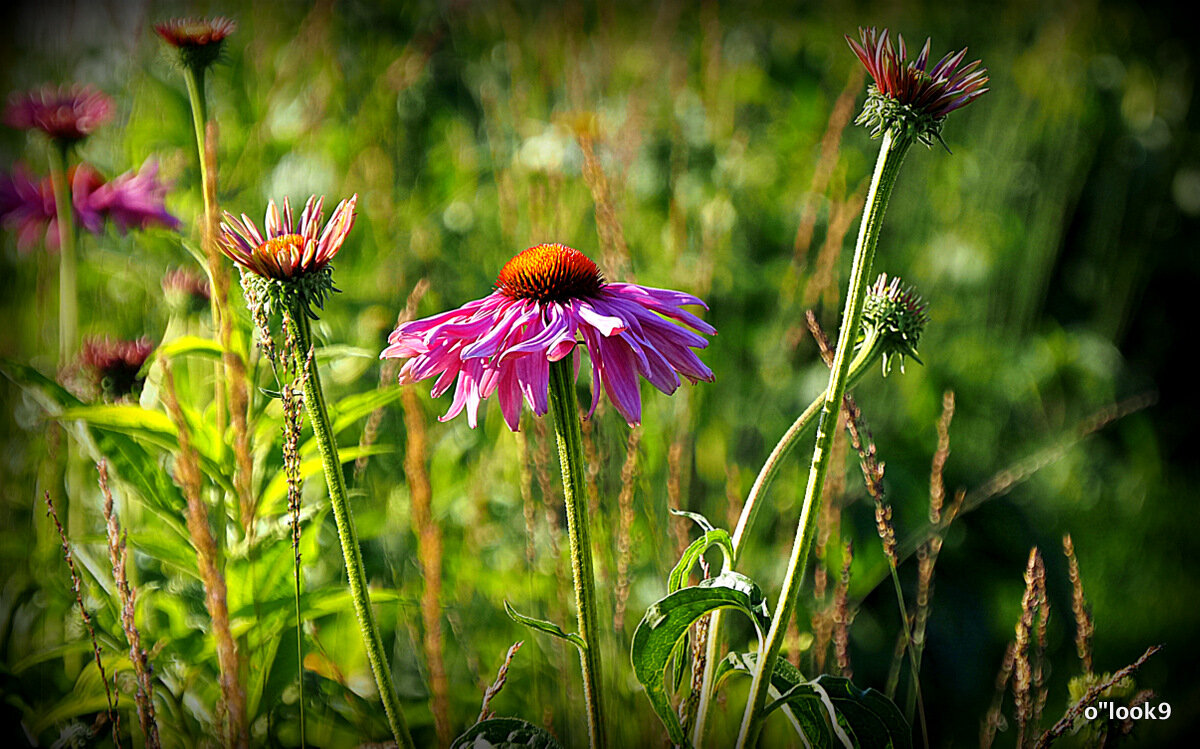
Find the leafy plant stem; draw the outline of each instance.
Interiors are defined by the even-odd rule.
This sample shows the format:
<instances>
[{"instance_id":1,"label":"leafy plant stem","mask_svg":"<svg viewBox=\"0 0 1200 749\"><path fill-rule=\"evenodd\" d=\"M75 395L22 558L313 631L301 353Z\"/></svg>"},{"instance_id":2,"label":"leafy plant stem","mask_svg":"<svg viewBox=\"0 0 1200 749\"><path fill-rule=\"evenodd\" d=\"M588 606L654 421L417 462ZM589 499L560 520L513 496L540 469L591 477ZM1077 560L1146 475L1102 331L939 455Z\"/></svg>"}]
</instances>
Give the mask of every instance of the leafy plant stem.
<instances>
[{"instance_id":1,"label":"leafy plant stem","mask_svg":"<svg viewBox=\"0 0 1200 749\"><path fill-rule=\"evenodd\" d=\"M574 384L574 370L570 357L550 363L549 389L552 416L556 433L561 466L578 621L578 633L583 642L580 652L585 701L587 706L590 746L594 749L606 747L605 728L602 717L601 672L596 611L596 597L586 504L585 467L579 410Z\"/></svg>"},{"instance_id":2,"label":"leafy plant stem","mask_svg":"<svg viewBox=\"0 0 1200 749\"><path fill-rule=\"evenodd\" d=\"M299 300L292 312L298 331L299 350L290 353L296 358L298 368L311 367L304 377L305 404L321 456L345 564L354 609L362 633L367 654L392 733L399 747L413 749L414 745L401 709L366 588L366 578L361 552L347 495L342 469L318 370L315 363L308 364L308 352L312 346L312 333L305 301Z\"/></svg>"},{"instance_id":3,"label":"leafy plant stem","mask_svg":"<svg viewBox=\"0 0 1200 749\"><path fill-rule=\"evenodd\" d=\"M773 482L785 458L814 424L825 398L824 392L810 403L779 440L760 470L748 494L732 537L733 556L731 566L737 564L746 536L753 525L761 508L761 500ZM693 744L702 746L714 695L713 680L720 661L721 634L723 629L724 611L716 610L711 613L706 648L707 657L696 721L693 732ZM867 333L850 365L846 389L850 389L871 369L876 366L884 350L882 337L872 330Z\"/></svg>"},{"instance_id":4,"label":"leafy plant stem","mask_svg":"<svg viewBox=\"0 0 1200 749\"><path fill-rule=\"evenodd\" d=\"M755 744L762 727L762 716L775 663L779 656L786 630L794 609L796 597L802 583L809 550L815 531L820 502L843 398L849 378L850 352L861 325L864 303L883 217L905 155L912 141L889 130L884 133L866 202L852 266L846 304L829 382L818 420L816 442L798 525L781 594L775 610L762 657L757 664L737 743L739 749Z\"/></svg>"}]
</instances>

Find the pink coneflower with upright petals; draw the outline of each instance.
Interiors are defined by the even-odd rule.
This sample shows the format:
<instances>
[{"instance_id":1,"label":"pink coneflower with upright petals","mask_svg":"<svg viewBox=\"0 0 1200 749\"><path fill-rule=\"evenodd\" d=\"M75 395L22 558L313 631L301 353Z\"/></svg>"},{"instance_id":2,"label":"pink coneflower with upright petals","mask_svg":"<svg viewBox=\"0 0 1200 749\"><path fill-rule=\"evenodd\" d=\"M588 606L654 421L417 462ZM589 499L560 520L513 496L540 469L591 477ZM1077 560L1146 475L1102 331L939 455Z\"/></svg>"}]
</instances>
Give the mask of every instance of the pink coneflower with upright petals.
<instances>
[{"instance_id":1,"label":"pink coneflower with upright petals","mask_svg":"<svg viewBox=\"0 0 1200 749\"><path fill-rule=\"evenodd\" d=\"M857 122L871 125L875 135L894 125L910 129L914 136L928 144L939 136L941 121L951 112L966 105L987 91L988 74L979 60L963 65L967 49L947 54L930 69L929 65L930 39L926 42L914 61L907 60L907 48L902 36L898 38L898 48L892 45L886 29L880 33L874 28L859 28L860 42L846 35L849 45L873 79L871 95Z\"/></svg>"},{"instance_id":2,"label":"pink coneflower with upright petals","mask_svg":"<svg viewBox=\"0 0 1200 749\"><path fill-rule=\"evenodd\" d=\"M158 164L150 158L137 172L129 172L95 188L87 201L93 212L106 216L123 235L131 229L143 230L157 226L178 230L180 222L165 209L165 196L170 186L157 180Z\"/></svg>"},{"instance_id":3,"label":"pink coneflower with upright petals","mask_svg":"<svg viewBox=\"0 0 1200 749\"><path fill-rule=\"evenodd\" d=\"M39 129L58 142L71 143L84 138L111 118L113 107L112 101L108 96L89 86L72 85L55 88L50 85L33 91L14 94L10 99L4 115L4 122L9 126L20 129Z\"/></svg>"},{"instance_id":4,"label":"pink coneflower with upright petals","mask_svg":"<svg viewBox=\"0 0 1200 749\"><path fill-rule=\"evenodd\" d=\"M154 348L150 340L144 337L133 341L94 337L83 342L79 356L79 367L88 384L106 400L119 400L139 389L144 378L137 376Z\"/></svg>"},{"instance_id":5,"label":"pink coneflower with upright petals","mask_svg":"<svg viewBox=\"0 0 1200 749\"><path fill-rule=\"evenodd\" d=\"M583 342L592 361L593 396L589 417L596 409L602 388L630 426L641 422L639 374L664 393L673 393L681 383L680 374L692 382L713 380L713 372L690 350L706 348L707 339L670 321L681 322L699 333L715 335L715 328L682 307L692 305L708 308L699 298L682 292L605 281L595 263L580 252L560 244L540 244L515 255L501 270L493 293L454 310L400 325L390 336L381 358L409 358L398 375L401 385L436 376L433 393L436 398L458 382L453 400L443 422L466 410L469 426L476 427L479 403L495 393L509 429L518 430L522 399L539 416L548 412L549 363L578 352L577 344Z\"/></svg>"},{"instance_id":6,"label":"pink coneflower with upright petals","mask_svg":"<svg viewBox=\"0 0 1200 749\"><path fill-rule=\"evenodd\" d=\"M311 196L306 203L297 226L294 222L289 201L285 197L282 212L273 199L269 202L264 221L264 233L260 234L253 220L243 213L240 219L227 212L222 227L221 249L230 259L261 277L281 281L292 281L324 269L340 249L355 220L356 194L349 199L340 202L322 231L324 197Z\"/></svg>"},{"instance_id":7,"label":"pink coneflower with upright petals","mask_svg":"<svg viewBox=\"0 0 1200 749\"><path fill-rule=\"evenodd\" d=\"M219 57L221 47L225 39L236 30L237 26L233 20L225 17L216 17L207 19L195 17L171 19L154 25L154 31L167 43L179 51L181 61L188 67L204 69Z\"/></svg>"}]
</instances>

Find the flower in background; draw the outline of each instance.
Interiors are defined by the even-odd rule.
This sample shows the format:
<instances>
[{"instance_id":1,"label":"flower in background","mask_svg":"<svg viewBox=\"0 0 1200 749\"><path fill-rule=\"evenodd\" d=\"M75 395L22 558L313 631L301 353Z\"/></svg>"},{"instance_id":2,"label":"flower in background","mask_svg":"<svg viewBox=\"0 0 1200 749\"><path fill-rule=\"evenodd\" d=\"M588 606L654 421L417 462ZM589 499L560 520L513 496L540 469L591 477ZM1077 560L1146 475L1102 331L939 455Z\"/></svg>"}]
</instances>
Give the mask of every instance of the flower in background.
<instances>
[{"instance_id":1,"label":"flower in background","mask_svg":"<svg viewBox=\"0 0 1200 749\"><path fill-rule=\"evenodd\" d=\"M182 314L196 313L208 308L211 300L211 291L207 280L200 274L185 268L178 268L167 272L163 277L161 283L165 301L172 310Z\"/></svg>"},{"instance_id":2,"label":"flower in background","mask_svg":"<svg viewBox=\"0 0 1200 749\"><path fill-rule=\"evenodd\" d=\"M71 168L67 174L76 224L94 234L102 233L106 219L111 221L124 234L131 228L144 230L156 226L177 229L181 223L166 211L164 201L168 186L156 180L157 166L149 160L140 170L122 175L108 182L89 164L81 163ZM52 182L48 177L35 181L23 165L18 164L11 175L0 174L0 225L16 234L18 251L27 253L43 242L47 249L55 253L59 247L59 236Z\"/></svg>"},{"instance_id":3,"label":"flower in background","mask_svg":"<svg viewBox=\"0 0 1200 749\"><path fill-rule=\"evenodd\" d=\"M297 224L293 220L293 214L289 201L284 198L282 212L273 199L269 202L264 219L264 233L260 234L252 219L244 214L239 219L227 212L221 230L220 248L224 254L258 278L281 283L299 292L307 305L323 306L325 295L334 290L329 263L341 248L355 220L357 195L338 204L328 222L322 230L324 197L313 196L308 199Z\"/></svg>"},{"instance_id":4,"label":"flower in background","mask_svg":"<svg viewBox=\"0 0 1200 749\"><path fill-rule=\"evenodd\" d=\"M0 225L16 234L18 251L28 253L41 243L51 252L57 252L60 242L52 183L49 178L35 180L22 164L17 164L12 174L0 174ZM89 164L79 164L68 171L68 180L71 186L74 214L77 224L94 233L102 231L104 217L92 207L91 196L103 183L103 178Z\"/></svg>"},{"instance_id":5,"label":"flower in background","mask_svg":"<svg viewBox=\"0 0 1200 749\"><path fill-rule=\"evenodd\" d=\"M680 386L680 374L692 382L713 380L713 372L690 350L706 348L707 339L671 321L679 322L703 334L714 335L716 329L682 307L692 305L708 308L699 298L682 292L605 281L595 263L580 252L560 244L540 244L517 254L501 270L493 293L454 310L400 325L390 336L381 358L409 358L398 375L401 385L436 376L433 393L436 398L458 382L452 404L441 420L446 421L466 409L469 426L476 427L479 402L496 393L505 421L513 431L518 430L522 398L537 415L547 414L549 364L576 353L581 338L592 364L593 396L589 417L595 411L602 388L630 426L640 423L641 409L638 374L669 395Z\"/></svg>"},{"instance_id":6,"label":"flower in background","mask_svg":"<svg viewBox=\"0 0 1200 749\"><path fill-rule=\"evenodd\" d=\"M154 25L155 32L167 43L178 51L182 64L191 69L200 71L206 68L218 59L225 39L237 29L236 23L227 17L216 17L209 19L190 17L171 19Z\"/></svg>"},{"instance_id":7,"label":"flower in background","mask_svg":"<svg viewBox=\"0 0 1200 749\"><path fill-rule=\"evenodd\" d=\"M113 109L113 102L108 96L89 86L72 85L55 88L49 85L34 91L18 93L11 96L4 114L4 122L12 127L20 129L39 129L59 143L71 144L84 138L111 118Z\"/></svg>"},{"instance_id":8,"label":"flower in background","mask_svg":"<svg viewBox=\"0 0 1200 749\"><path fill-rule=\"evenodd\" d=\"M108 401L120 400L140 389L144 379L139 373L155 346L145 337L131 341L94 337L83 342L79 357L79 367L85 381L95 394Z\"/></svg>"},{"instance_id":9,"label":"flower in background","mask_svg":"<svg viewBox=\"0 0 1200 749\"><path fill-rule=\"evenodd\" d=\"M180 228L180 221L166 211L165 197L170 185L157 180L158 164L152 160L147 160L137 172L128 172L96 188L90 195L88 201L93 212L108 218L123 235L131 229L145 230L156 226L174 229Z\"/></svg>"},{"instance_id":10,"label":"flower in background","mask_svg":"<svg viewBox=\"0 0 1200 749\"><path fill-rule=\"evenodd\" d=\"M874 28L860 29L860 42L846 35L849 45L873 79L866 104L856 123L870 126L876 136L891 128L929 145L940 138L941 127L945 117L952 111L966 105L987 91L988 74L978 60L962 66L967 50L947 54L931 68L928 68L930 45L929 38L914 61L907 61L907 49L902 36L898 40L898 48L891 45L886 28L881 34Z\"/></svg>"}]
</instances>

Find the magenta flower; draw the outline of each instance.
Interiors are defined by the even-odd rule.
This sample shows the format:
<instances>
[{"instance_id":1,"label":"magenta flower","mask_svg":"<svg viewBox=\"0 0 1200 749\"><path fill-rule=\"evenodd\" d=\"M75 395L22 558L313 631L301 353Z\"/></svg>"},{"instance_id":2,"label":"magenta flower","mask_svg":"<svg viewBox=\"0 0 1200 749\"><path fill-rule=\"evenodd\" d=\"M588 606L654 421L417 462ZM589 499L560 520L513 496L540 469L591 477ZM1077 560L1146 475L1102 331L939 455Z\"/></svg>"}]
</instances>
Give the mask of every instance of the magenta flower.
<instances>
[{"instance_id":1,"label":"magenta flower","mask_svg":"<svg viewBox=\"0 0 1200 749\"><path fill-rule=\"evenodd\" d=\"M74 142L84 138L111 118L113 106L112 101L108 96L89 86L76 86L55 87L47 86L34 91L13 94L4 113L4 122L12 127L20 129L39 129L55 140L66 143Z\"/></svg>"},{"instance_id":2,"label":"magenta flower","mask_svg":"<svg viewBox=\"0 0 1200 749\"><path fill-rule=\"evenodd\" d=\"M144 230L157 226L173 229L179 229L180 222L165 209L165 196L170 186L157 180L158 164L152 160L147 160L137 172L128 172L97 188L89 197L88 203L93 212L107 217L123 235L132 229Z\"/></svg>"},{"instance_id":3,"label":"magenta flower","mask_svg":"<svg viewBox=\"0 0 1200 749\"><path fill-rule=\"evenodd\" d=\"M356 194L349 199L340 202L322 231L324 198L310 197L303 210L298 227L294 224L292 210L286 197L281 212L273 200L269 202L264 221L265 234L260 234L252 219L243 213L240 220L228 212L222 225L221 250L232 260L261 277L282 281L291 281L324 269L340 249L355 220Z\"/></svg>"},{"instance_id":4,"label":"magenta flower","mask_svg":"<svg viewBox=\"0 0 1200 749\"><path fill-rule=\"evenodd\" d=\"M138 375L155 346L145 337L131 341L113 341L107 338L94 337L83 342L79 356L80 369L87 383L97 395L103 396L107 400L118 400L140 389L144 378Z\"/></svg>"},{"instance_id":5,"label":"magenta flower","mask_svg":"<svg viewBox=\"0 0 1200 749\"><path fill-rule=\"evenodd\" d=\"M35 181L22 164L17 164L12 175L0 175L0 225L16 234L18 251L28 254L42 242L50 252L57 252L60 242L52 183L48 177ZM90 165L80 164L68 171L68 179L71 184L72 202L77 225L96 234L102 230L104 217L92 206L91 196L103 183L103 179Z\"/></svg>"},{"instance_id":6,"label":"magenta flower","mask_svg":"<svg viewBox=\"0 0 1200 749\"><path fill-rule=\"evenodd\" d=\"M156 226L177 229L181 223L166 211L163 200L168 186L156 180L157 166L149 161L137 172L126 173L107 183L91 165L81 163L71 168L68 173L76 225L93 234L103 233L105 220L110 220L123 234L132 228L144 230ZM26 254L43 241L49 251L56 252L60 246L53 187L49 177L35 182L23 165L18 164L11 175L0 175L0 224L17 235L17 248Z\"/></svg>"},{"instance_id":7,"label":"magenta flower","mask_svg":"<svg viewBox=\"0 0 1200 749\"><path fill-rule=\"evenodd\" d=\"M576 369L579 365L577 344L582 341L592 362L593 397L589 417L596 410L602 388L630 426L640 423L641 409L638 374L667 395L679 388L681 374L692 382L713 380L713 372L690 350L706 348L707 339L670 321L678 321L703 334L715 335L715 328L681 307L692 305L708 308L699 298L682 292L605 281L597 266L582 253L560 244L540 244L517 254L501 270L493 293L454 310L400 325L390 336L380 358L408 358L398 376L404 385L436 376L432 395L439 396L457 381L453 402L441 421L447 421L466 409L469 426L476 427L479 403L495 393L509 429L518 430L522 398L539 417L548 411L549 364L574 353Z\"/></svg>"},{"instance_id":8,"label":"magenta flower","mask_svg":"<svg viewBox=\"0 0 1200 749\"><path fill-rule=\"evenodd\" d=\"M892 127L899 127L928 145L935 139L939 140L942 121L951 112L966 105L987 91L988 74L978 60L962 66L967 50L947 54L931 68L928 67L931 40L927 39L916 60L907 61L907 49L902 36L898 38L898 49L891 44L886 28L881 34L874 28L860 28L860 42L846 35L848 43L873 80L867 103L857 122L870 125L875 136Z\"/></svg>"}]
</instances>

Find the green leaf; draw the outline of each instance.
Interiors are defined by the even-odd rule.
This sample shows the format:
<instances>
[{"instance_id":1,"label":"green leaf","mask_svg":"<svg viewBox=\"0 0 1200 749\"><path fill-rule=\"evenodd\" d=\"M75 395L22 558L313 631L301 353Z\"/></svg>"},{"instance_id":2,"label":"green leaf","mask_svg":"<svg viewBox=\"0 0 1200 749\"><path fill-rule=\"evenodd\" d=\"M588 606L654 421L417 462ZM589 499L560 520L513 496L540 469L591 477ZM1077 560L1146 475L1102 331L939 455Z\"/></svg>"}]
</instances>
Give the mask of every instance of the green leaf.
<instances>
[{"instance_id":1,"label":"green leaf","mask_svg":"<svg viewBox=\"0 0 1200 749\"><path fill-rule=\"evenodd\" d=\"M515 610L506 599L504 605L507 615L514 621L530 628L570 642L582 651L586 650L586 644L582 637L576 633L567 633L558 625L548 621L534 618L521 614Z\"/></svg>"},{"instance_id":2,"label":"green leaf","mask_svg":"<svg viewBox=\"0 0 1200 749\"><path fill-rule=\"evenodd\" d=\"M477 723L455 739L450 749L484 749L491 746L500 749L511 747L518 747L534 749L561 749L561 746L553 736L543 729L519 718L504 717L488 719Z\"/></svg>"},{"instance_id":3,"label":"green leaf","mask_svg":"<svg viewBox=\"0 0 1200 749\"><path fill-rule=\"evenodd\" d=\"M674 592L650 606L633 635L631 654L635 675L646 690L647 696L674 743L687 746L689 741L670 703L665 684L667 670L673 653L692 625L704 615L718 609L730 608L740 611L751 619L759 634L760 641L770 622L766 603L759 588L752 580L736 572L725 572L721 576L702 581L699 585Z\"/></svg>"},{"instance_id":4,"label":"green leaf","mask_svg":"<svg viewBox=\"0 0 1200 749\"><path fill-rule=\"evenodd\" d=\"M811 681L805 680L799 670L783 659L777 659L770 686L777 699L769 704L763 715L780 706L789 711L794 725L808 744L815 749L824 749L839 745L852 748L912 749L911 730L898 708L881 693L873 689L860 689L844 678L825 675ZM719 665L714 675L717 686L731 673L753 674L757 663L757 655L753 653L730 653Z\"/></svg>"},{"instance_id":5,"label":"green leaf","mask_svg":"<svg viewBox=\"0 0 1200 749\"><path fill-rule=\"evenodd\" d=\"M670 513L677 516L689 518L698 524L705 533L716 530L716 527L702 514L684 510L676 509L669 509Z\"/></svg>"},{"instance_id":6,"label":"green leaf","mask_svg":"<svg viewBox=\"0 0 1200 749\"><path fill-rule=\"evenodd\" d=\"M223 348L217 341L196 336L183 335L159 346L155 351L151 361L155 358L172 358L189 355L197 355L212 358L221 358L224 352Z\"/></svg>"},{"instance_id":7,"label":"green leaf","mask_svg":"<svg viewBox=\"0 0 1200 749\"><path fill-rule=\"evenodd\" d=\"M728 532L722 529L707 530L704 536L693 541L682 554L680 560L670 574L668 580L668 593L672 593L684 587L692 570L705 551L712 546L719 546L724 554L724 561L722 573L729 571L731 567L734 554L733 544Z\"/></svg>"},{"instance_id":8,"label":"green leaf","mask_svg":"<svg viewBox=\"0 0 1200 749\"><path fill-rule=\"evenodd\" d=\"M391 385L344 397L334 403L330 403L332 422L332 428L335 435L344 430L360 419L381 408L399 399L403 389L398 385Z\"/></svg>"},{"instance_id":9,"label":"green leaf","mask_svg":"<svg viewBox=\"0 0 1200 749\"><path fill-rule=\"evenodd\" d=\"M258 512L260 517L270 517L282 512L286 501L287 483L286 474L281 470L276 472L262 492L260 499L260 508ZM386 445L373 445L368 447L344 447L339 449L338 454L343 465L354 461L363 456L372 456L391 452L394 447ZM323 463L320 455L301 460L300 477L302 481L323 471Z\"/></svg>"}]
</instances>

